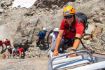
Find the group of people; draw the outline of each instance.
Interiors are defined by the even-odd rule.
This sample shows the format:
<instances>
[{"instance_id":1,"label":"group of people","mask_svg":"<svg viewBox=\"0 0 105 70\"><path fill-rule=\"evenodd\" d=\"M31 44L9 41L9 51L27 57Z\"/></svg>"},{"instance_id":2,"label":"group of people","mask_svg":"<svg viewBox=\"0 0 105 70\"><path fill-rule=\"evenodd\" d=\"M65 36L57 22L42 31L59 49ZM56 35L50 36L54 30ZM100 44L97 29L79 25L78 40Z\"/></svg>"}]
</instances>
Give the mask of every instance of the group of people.
<instances>
[{"instance_id":1,"label":"group of people","mask_svg":"<svg viewBox=\"0 0 105 70\"><path fill-rule=\"evenodd\" d=\"M83 25L87 22L87 17L83 15L82 14L81 19L77 17L78 15L76 17L76 10L72 7L74 6L69 5L65 5L63 8L63 18L62 20L59 28L54 28L52 33L49 35L52 37L51 40L52 38L51 42L52 46L51 44L51 50L53 51L53 55L56 56L60 53L58 52L60 52L67 49L69 47L71 47L72 51L71 49L70 52L75 52L79 46L80 42L80 40L84 34L85 30L85 27L87 26ZM45 38L47 31L46 27L45 29L44 27L43 30L38 33L38 38L36 43L39 47L39 45L44 43L45 42ZM2 50L4 50L5 46L4 48L4 44L8 49L10 52L11 45L9 40L7 38L4 42L0 41L0 46L2 46ZM19 54L22 55L22 52L25 50L21 48L23 47L19 47L18 50ZM12 52L11 50L10 55ZM67 47L65 46L66 44L67 46ZM84 21L81 20L83 19Z\"/></svg>"},{"instance_id":2,"label":"group of people","mask_svg":"<svg viewBox=\"0 0 105 70\"><path fill-rule=\"evenodd\" d=\"M23 47L19 46L15 48L12 48L12 55L13 57L17 57L18 56L20 58L24 58L25 56L25 52Z\"/></svg>"},{"instance_id":3,"label":"group of people","mask_svg":"<svg viewBox=\"0 0 105 70\"><path fill-rule=\"evenodd\" d=\"M48 46L48 43L52 43L51 44L52 47L55 43L55 40L58 34L59 28L56 28L48 30L48 29L44 27L40 32L39 30L39 33L37 35L38 37L36 41L36 45L39 46L39 47L43 45L43 49L44 48L49 47ZM47 42L50 37L50 40L49 41L51 42ZM47 44L47 45L46 46L46 44ZM47 49L48 49L49 48L47 48ZM42 44L42 45L41 45L41 44Z\"/></svg>"},{"instance_id":4,"label":"group of people","mask_svg":"<svg viewBox=\"0 0 105 70\"><path fill-rule=\"evenodd\" d=\"M20 58L24 52L24 49L20 46L16 48L12 46L10 40L8 39L4 39L4 41L0 40L0 42L1 51L0 51L2 55L3 53L3 58L8 58L12 56L14 57L14 56L18 55Z\"/></svg>"},{"instance_id":5,"label":"group of people","mask_svg":"<svg viewBox=\"0 0 105 70\"><path fill-rule=\"evenodd\" d=\"M1 53L4 52L2 51L7 49L10 50L11 46L10 40L6 39L3 40L5 41L0 40L0 45L2 49L1 48Z\"/></svg>"},{"instance_id":6,"label":"group of people","mask_svg":"<svg viewBox=\"0 0 105 70\"><path fill-rule=\"evenodd\" d=\"M86 26L85 25L87 22L87 16L83 15L85 14L80 13L76 14L77 13L73 6L69 5L65 5L63 8L63 16L64 18L62 20L59 28L55 28L53 31L53 32L50 36L52 37L52 41L50 42L52 42L51 49L53 51L53 55L56 56L62 51L68 49L68 47L71 47L71 50L68 51L73 52L75 52L79 46L80 42L80 40L83 36L84 35ZM46 31L44 36L43 34L43 38L41 38L39 37L39 40L42 40L40 39L44 40L46 33ZM72 56L76 56L75 53L74 55L70 55ZM39 36L39 34L37 35ZM65 46L66 45L68 46Z\"/></svg>"}]
</instances>

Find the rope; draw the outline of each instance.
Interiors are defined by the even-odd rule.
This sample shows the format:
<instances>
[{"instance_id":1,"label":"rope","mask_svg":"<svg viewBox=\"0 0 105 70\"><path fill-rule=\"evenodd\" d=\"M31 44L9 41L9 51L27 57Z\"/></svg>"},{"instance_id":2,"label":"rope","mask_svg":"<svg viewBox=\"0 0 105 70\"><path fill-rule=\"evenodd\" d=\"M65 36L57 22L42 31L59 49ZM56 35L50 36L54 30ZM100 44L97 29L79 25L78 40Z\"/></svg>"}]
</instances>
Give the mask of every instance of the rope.
<instances>
[{"instance_id":1,"label":"rope","mask_svg":"<svg viewBox=\"0 0 105 70\"><path fill-rule=\"evenodd\" d=\"M83 47L87 50L92 54L94 54L105 55L105 54L100 53L96 52L88 47L85 46L81 38L77 38L77 37L75 38L79 39Z\"/></svg>"}]
</instances>

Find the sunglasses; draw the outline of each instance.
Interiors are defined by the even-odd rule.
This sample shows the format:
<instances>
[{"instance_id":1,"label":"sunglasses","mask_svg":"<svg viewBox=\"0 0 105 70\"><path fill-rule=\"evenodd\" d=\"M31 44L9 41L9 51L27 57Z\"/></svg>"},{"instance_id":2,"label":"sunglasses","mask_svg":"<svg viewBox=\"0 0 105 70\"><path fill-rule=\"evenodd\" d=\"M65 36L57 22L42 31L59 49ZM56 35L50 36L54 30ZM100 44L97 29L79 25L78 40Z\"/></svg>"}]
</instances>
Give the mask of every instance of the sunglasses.
<instances>
[{"instance_id":1,"label":"sunglasses","mask_svg":"<svg viewBox=\"0 0 105 70\"><path fill-rule=\"evenodd\" d=\"M72 18L72 15L67 15L69 16L64 16L65 20L66 19Z\"/></svg>"}]
</instances>

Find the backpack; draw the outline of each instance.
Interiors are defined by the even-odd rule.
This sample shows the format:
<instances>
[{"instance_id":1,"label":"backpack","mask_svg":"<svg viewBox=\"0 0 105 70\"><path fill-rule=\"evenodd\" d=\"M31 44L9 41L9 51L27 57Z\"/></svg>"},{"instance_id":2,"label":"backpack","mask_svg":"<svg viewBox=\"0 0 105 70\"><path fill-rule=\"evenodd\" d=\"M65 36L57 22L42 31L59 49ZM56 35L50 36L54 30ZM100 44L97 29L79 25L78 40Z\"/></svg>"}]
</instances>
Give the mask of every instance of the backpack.
<instances>
[{"instance_id":1,"label":"backpack","mask_svg":"<svg viewBox=\"0 0 105 70\"><path fill-rule=\"evenodd\" d=\"M78 18L79 22L83 22L83 24L85 28L85 31L88 27L88 24L87 19L88 19L86 15L87 14L85 14L81 12L77 12L76 14L76 18Z\"/></svg>"}]
</instances>

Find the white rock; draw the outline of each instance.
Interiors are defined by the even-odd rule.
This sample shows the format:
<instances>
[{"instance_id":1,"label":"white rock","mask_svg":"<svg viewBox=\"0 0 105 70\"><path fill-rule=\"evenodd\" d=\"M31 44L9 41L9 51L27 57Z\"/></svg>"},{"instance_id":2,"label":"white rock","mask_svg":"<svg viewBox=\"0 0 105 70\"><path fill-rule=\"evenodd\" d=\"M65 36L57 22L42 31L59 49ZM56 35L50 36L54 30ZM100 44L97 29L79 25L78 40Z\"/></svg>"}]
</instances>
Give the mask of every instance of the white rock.
<instances>
[{"instance_id":1,"label":"white rock","mask_svg":"<svg viewBox=\"0 0 105 70\"><path fill-rule=\"evenodd\" d=\"M4 9L0 9L0 13L3 13L4 11Z\"/></svg>"}]
</instances>

